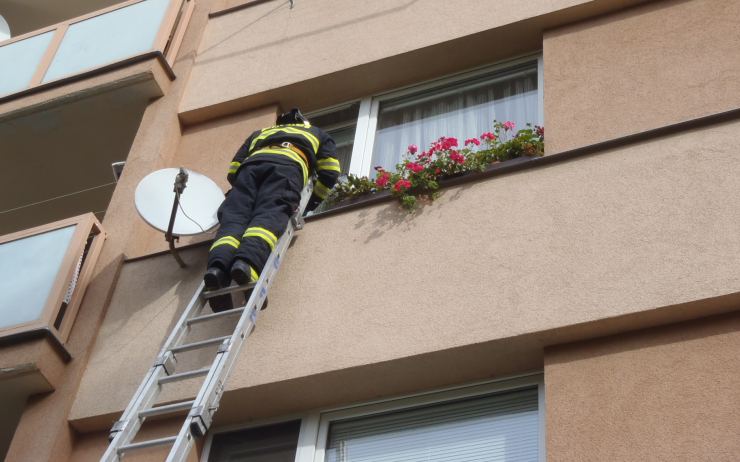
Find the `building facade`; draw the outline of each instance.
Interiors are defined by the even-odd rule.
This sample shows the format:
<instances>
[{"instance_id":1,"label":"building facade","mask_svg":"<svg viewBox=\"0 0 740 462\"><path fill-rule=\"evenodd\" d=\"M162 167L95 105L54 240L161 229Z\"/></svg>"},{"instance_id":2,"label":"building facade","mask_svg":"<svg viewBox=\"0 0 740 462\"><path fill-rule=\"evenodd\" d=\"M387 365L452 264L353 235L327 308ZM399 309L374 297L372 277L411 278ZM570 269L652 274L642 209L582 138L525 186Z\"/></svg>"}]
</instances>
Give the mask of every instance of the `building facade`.
<instances>
[{"instance_id":1,"label":"building facade","mask_svg":"<svg viewBox=\"0 0 740 462\"><path fill-rule=\"evenodd\" d=\"M410 143L425 147L440 136L473 137L491 129L494 120L545 126L545 156L502 163L481 174L464 176L442 188L440 197L410 214L389 198L376 197L316 213L296 236L270 292L270 301L228 381L214 424L192 453L191 460L306 461L464 460L551 461L738 460L740 443L740 210L735 203L740 194L740 3L735 0L498 0L378 0L370 3L335 0L163 0L27 2L0 1L10 38L0 43L0 128L5 168L0 171L0 272L4 274L0 311L0 386L4 415L0 424L0 449L8 461L95 461L104 453L111 425L119 418L177 318L200 283L212 232L179 240L184 269L170 255L162 235L138 218L133 199L136 186L146 174L164 167L182 167L205 174L226 190L226 166L251 131L273 124L277 113L298 106L336 139L344 173L371 176L376 165L392 168ZM175 434L181 417L148 421L144 437ZM162 402L193 399L196 381L169 386ZM125 460L163 460L163 451L141 452ZM214 353L200 350L182 361L193 366ZM225 321L198 334L205 336L229 328ZM14 261L33 262L28 275Z\"/></svg>"}]
</instances>

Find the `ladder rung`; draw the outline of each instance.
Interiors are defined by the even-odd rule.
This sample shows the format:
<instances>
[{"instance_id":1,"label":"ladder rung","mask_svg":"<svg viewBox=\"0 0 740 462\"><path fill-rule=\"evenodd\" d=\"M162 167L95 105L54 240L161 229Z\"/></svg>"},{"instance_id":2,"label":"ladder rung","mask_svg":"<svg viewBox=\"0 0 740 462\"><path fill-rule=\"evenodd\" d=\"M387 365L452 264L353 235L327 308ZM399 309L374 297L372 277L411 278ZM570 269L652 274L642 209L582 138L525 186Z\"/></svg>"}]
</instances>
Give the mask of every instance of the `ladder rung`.
<instances>
[{"instance_id":1,"label":"ladder rung","mask_svg":"<svg viewBox=\"0 0 740 462\"><path fill-rule=\"evenodd\" d=\"M244 311L243 307L215 313L195 317L187 320L187 324L190 325L198 323L207 321L212 319L235 315L240 314Z\"/></svg>"},{"instance_id":2,"label":"ladder rung","mask_svg":"<svg viewBox=\"0 0 740 462\"><path fill-rule=\"evenodd\" d=\"M136 443L134 443L122 446L117 450L118 454L120 455L126 452L136 450L152 447L170 444L174 443L177 440L177 436L172 436L163 438L148 440Z\"/></svg>"},{"instance_id":3,"label":"ladder rung","mask_svg":"<svg viewBox=\"0 0 740 462\"><path fill-rule=\"evenodd\" d=\"M204 375L208 374L211 368L204 368L196 370L188 371L174 374L160 378L158 383L161 384L187 379Z\"/></svg>"},{"instance_id":4,"label":"ladder rung","mask_svg":"<svg viewBox=\"0 0 740 462\"><path fill-rule=\"evenodd\" d=\"M201 348L212 345L219 344L225 340L230 338L232 336L228 335L227 336L219 337L205 340L177 346L170 349L171 353L177 353Z\"/></svg>"},{"instance_id":5,"label":"ladder rung","mask_svg":"<svg viewBox=\"0 0 740 462\"><path fill-rule=\"evenodd\" d=\"M166 414L173 413L178 411L187 410L191 408L195 400L191 400L182 402L155 407L139 412L139 417L149 417L153 416Z\"/></svg>"},{"instance_id":6,"label":"ladder rung","mask_svg":"<svg viewBox=\"0 0 740 462\"><path fill-rule=\"evenodd\" d=\"M220 295L229 294L235 292L241 291L245 291L251 289L255 287L256 283L249 283L244 285L231 285L227 287L215 290L209 291L204 291L202 294L203 298L208 299Z\"/></svg>"}]
</instances>

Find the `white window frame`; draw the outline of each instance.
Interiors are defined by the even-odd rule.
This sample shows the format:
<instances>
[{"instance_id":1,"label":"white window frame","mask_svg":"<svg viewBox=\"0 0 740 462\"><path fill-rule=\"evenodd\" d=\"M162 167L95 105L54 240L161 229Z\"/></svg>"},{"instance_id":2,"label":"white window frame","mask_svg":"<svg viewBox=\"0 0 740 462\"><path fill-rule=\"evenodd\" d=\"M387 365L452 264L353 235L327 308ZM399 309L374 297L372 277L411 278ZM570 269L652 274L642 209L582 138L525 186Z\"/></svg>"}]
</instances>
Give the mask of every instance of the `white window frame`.
<instances>
[{"instance_id":1,"label":"white window frame","mask_svg":"<svg viewBox=\"0 0 740 462\"><path fill-rule=\"evenodd\" d=\"M542 371L518 376L475 383L417 394L400 396L391 399L371 401L354 405L321 410L305 414L285 416L279 418L265 419L243 424L224 427L209 433L203 447L200 460L208 462L214 436L218 434L299 420L301 421L296 453L295 462L324 462L329 427L333 421L395 411L433 404L439 404L460 399L488 395L492 393L511 391L536 386L538 391L539 453L539 462L545 462L545 407L544 376Z\"/></svg>"},{"instance_id":2,"label":"white window frame","mask_svg":"<svg viewBox=\"0 0 740 462\"><path fill-rule=\"evenodd\" d=\"M493 65L489 65L460 73L408 86L388 92L378 94L361 99L349 173L359 176L369 176L372 169L372 155L375 138L380 103L386 100L404 96L430 89L454 83L488 73L505 70L517 65L536 61L538 77L538 100L539 108L538 119L532 122L539 125L544 125L544 96L543 92L544 80L544 66L542 54L538 53L523 56Z\"/></svg>"}]
</instances>

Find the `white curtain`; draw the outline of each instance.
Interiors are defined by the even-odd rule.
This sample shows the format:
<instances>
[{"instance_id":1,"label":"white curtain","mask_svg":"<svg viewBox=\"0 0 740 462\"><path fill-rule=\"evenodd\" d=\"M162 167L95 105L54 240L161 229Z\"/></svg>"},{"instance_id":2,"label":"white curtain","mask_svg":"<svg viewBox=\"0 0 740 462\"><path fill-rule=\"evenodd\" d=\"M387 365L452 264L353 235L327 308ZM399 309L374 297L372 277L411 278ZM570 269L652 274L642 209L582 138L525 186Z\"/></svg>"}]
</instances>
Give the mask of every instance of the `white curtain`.
<instances>
[{"instance_id":1,"label":"white curtain","mask_svg":"<svg viewBox=\"0 0 740 462\"><path fill-rule=\"evenodd\" d=\"M372 167L379 165L392 170L400 160L410 144L418 145L420 151L427 149L430 143L442 136L457 137L461 146L467 138L477 137L483 133L492 130L494 120L515 122L518 130L528 123L537 124L539 115L539 103L537 87L537 67L535 62L509 71L470 79L407 96L380 102L377 127L373 148Z\"/></svg>"}]
</instances>

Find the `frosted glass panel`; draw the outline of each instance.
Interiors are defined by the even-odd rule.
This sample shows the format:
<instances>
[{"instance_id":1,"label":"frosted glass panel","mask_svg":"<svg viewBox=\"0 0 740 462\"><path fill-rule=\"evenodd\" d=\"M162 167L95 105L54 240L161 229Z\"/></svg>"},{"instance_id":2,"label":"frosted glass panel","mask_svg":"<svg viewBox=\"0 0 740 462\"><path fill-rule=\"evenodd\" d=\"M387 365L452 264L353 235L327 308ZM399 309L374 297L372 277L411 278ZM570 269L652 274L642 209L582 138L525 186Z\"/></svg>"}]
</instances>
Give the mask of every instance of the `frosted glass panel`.
<instances>
[{"instance_id":1,"label":"frosted glass panel","mask_svg":"<svg viewBox=\"0 0 740 462\"><path fill-rule=\"evenodd\" d=\"M75 225L13 241L0 244L0 328L3 328L38 319L40 317L61 264L75 230Z\"/></svg>"},{"instance_id":2,"label":"frosted glass panel","mask_svg":"<svg viewBox=\"0 0 740 462\"><path fill-rule=\"evenodd\" d=\"M154 42L170 0L145 0L145 1L73 24L68 29L43 81L46 82L135 56L153 50Z\"/></svg>"},{"instance_id":3,"label":"frosted glass panel","mask_svg":"<svg viewBox=\"0 0 740 462\"><path fill-rule=\"evenodd\" d=\"M54 31L50 31L0 47L0 96L10 94L27 88L40 62L42 57L51 41Z\"/></svg>"}]
</instances>

